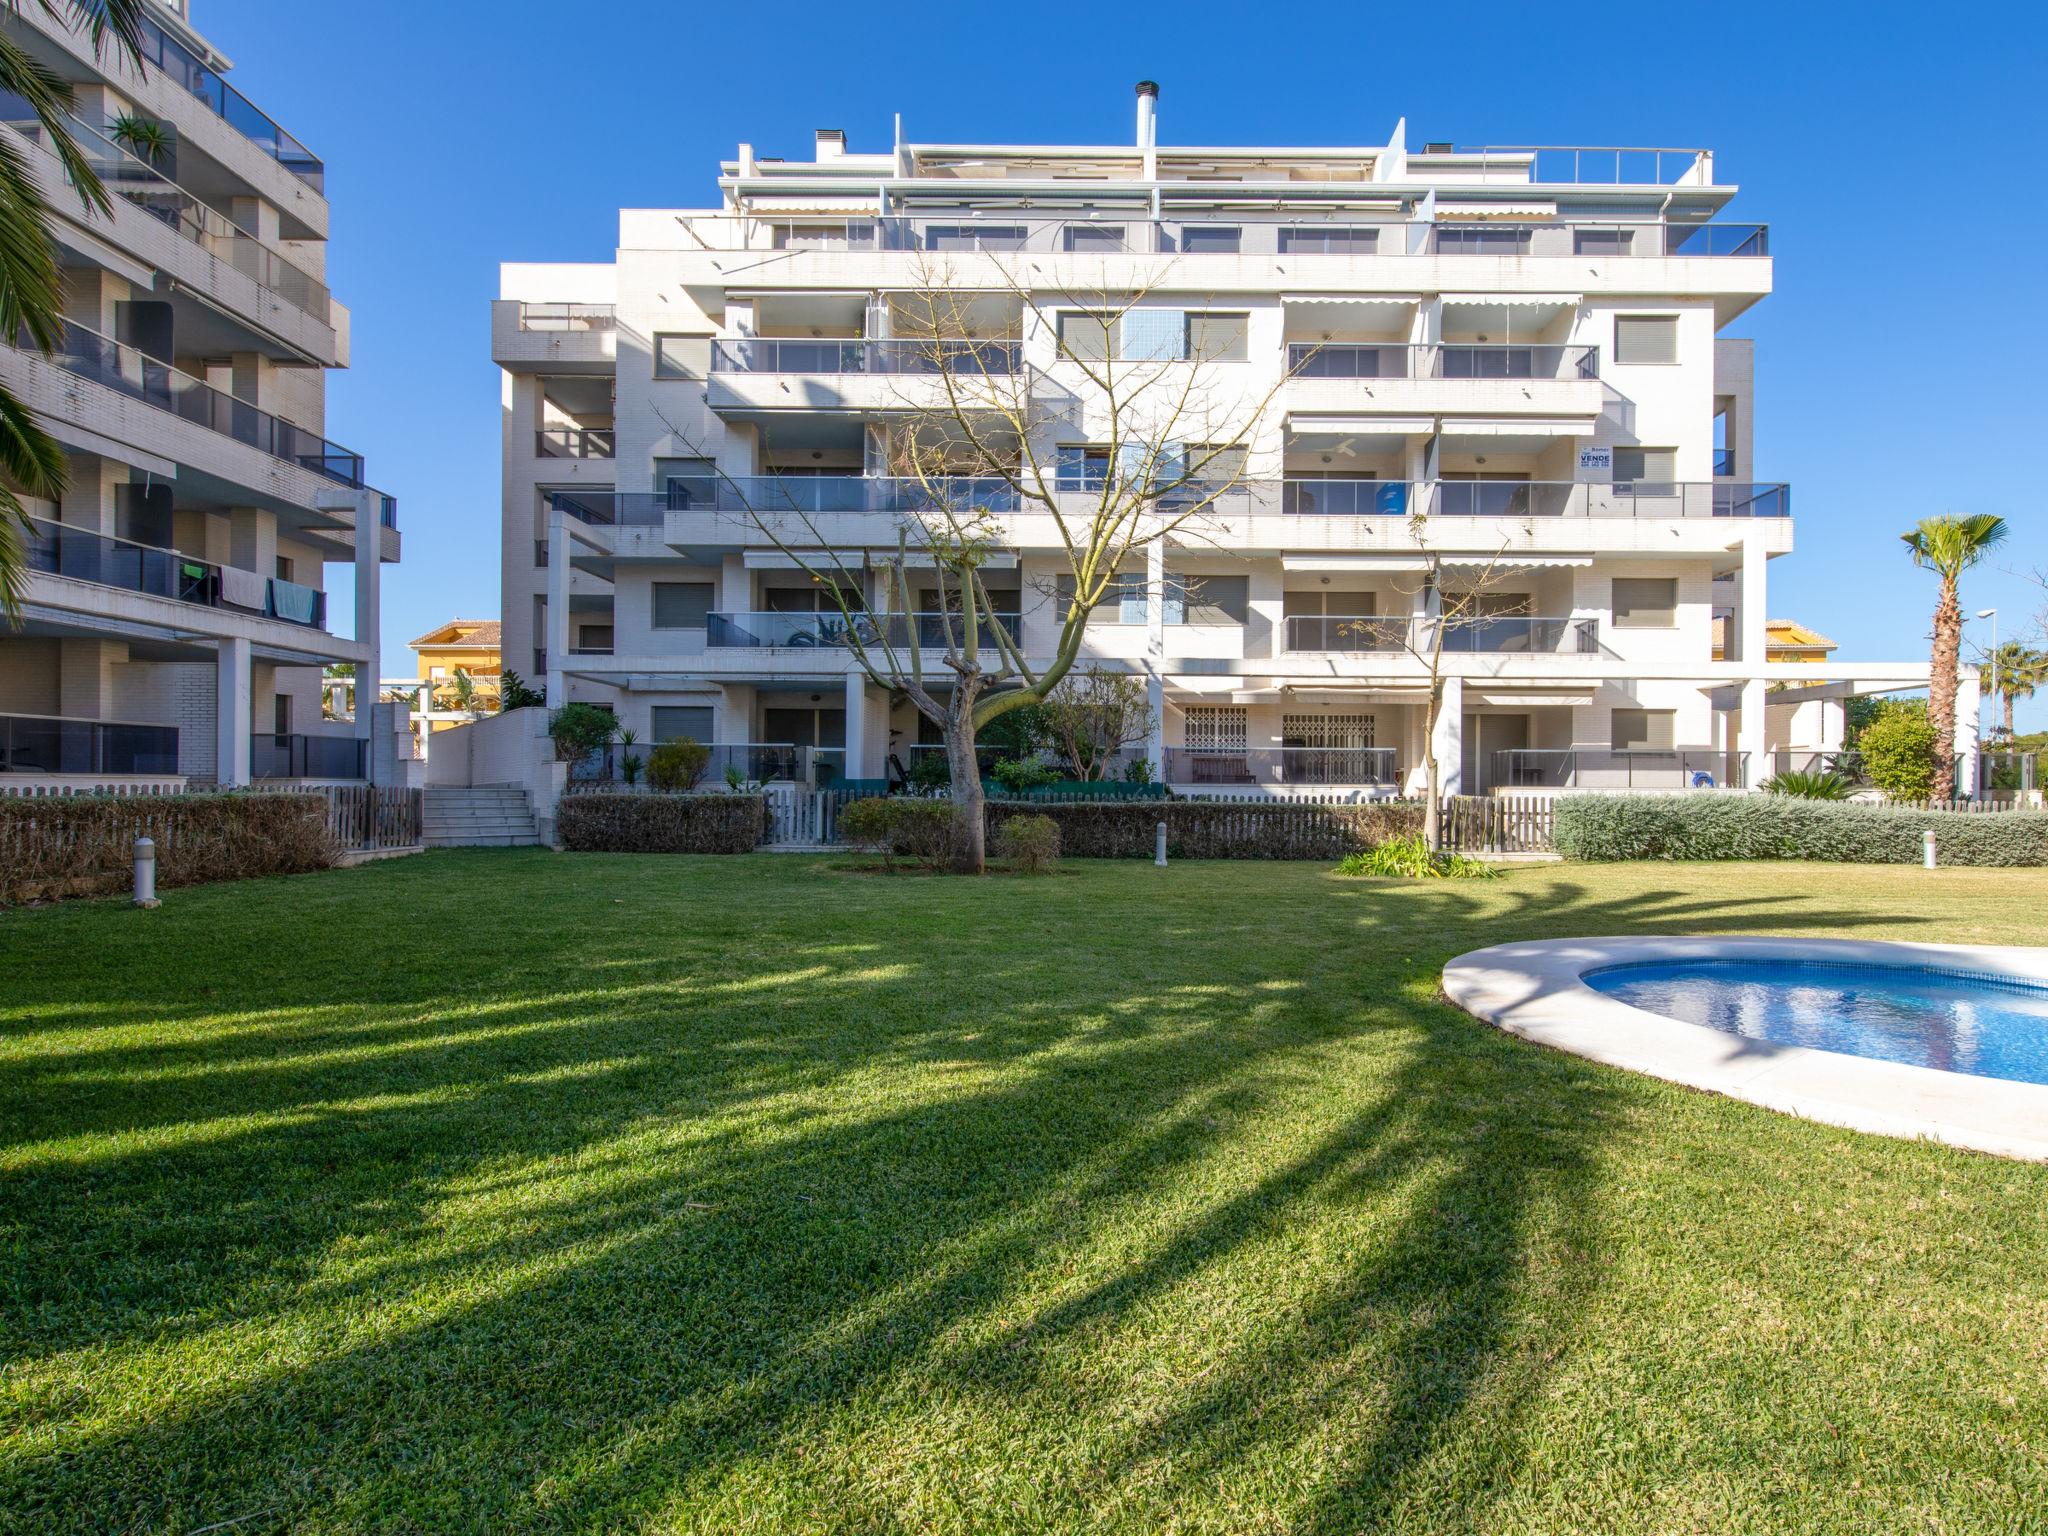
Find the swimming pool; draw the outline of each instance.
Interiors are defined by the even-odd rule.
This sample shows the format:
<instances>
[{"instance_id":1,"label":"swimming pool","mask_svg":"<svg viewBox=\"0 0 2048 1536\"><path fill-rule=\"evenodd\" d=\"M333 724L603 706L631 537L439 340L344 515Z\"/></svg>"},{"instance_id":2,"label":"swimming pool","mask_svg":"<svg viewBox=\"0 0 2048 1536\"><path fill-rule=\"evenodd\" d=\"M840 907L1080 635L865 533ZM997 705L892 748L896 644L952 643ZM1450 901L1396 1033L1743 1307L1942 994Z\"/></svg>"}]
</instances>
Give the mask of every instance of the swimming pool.
<instances>
[{"instance_id":1,"label":"swimming pool","mask_svg":"<svg viewBox=\"0 0 2048 1536\"><path fill-rule=\"evenodd\" d=\"M1450 1001L1508 1033L1581 1057L1829 1124L2048 1162L2048 948L1934 944L1821 937L1673 936L1533 940L1501 944L1460 956L1444 968L1443 989Z\"/></svg>"},{"instance_id":2,"label":"swimming pool","mask_svg":"<svg viewBox=\"0 0 2048 1536\"><path fill-rule=\"evenodd\" d=\"M1703 958L1680 963L1631 964L1585 972L1583 979L1594 990L1656 1014L1755 1040L1838 1052L1931 1069L2048 1085L2048 984L1916 967Z\"/></svg>"}]
</instances>

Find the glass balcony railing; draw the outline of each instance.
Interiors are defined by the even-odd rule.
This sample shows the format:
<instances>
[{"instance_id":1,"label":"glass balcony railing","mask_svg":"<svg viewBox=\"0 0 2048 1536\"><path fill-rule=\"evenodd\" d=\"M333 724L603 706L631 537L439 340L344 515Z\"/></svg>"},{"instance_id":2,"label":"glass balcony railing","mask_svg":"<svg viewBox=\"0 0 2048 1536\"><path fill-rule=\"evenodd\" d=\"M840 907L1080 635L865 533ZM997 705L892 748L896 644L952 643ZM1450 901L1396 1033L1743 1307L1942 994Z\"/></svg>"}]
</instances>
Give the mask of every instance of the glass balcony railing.
<instances>
[{"instance_id":1,"label":"glass balcony railing","mask_svg":"<svg viewBox=\"0 0 2048 1536\"><path fill-rule=\"evenodd\" d=\"M350 735L263 734L251 736L251 775L257 779L331 779L352 780L365 778L368 741Z\"/></svg>"},{"instance_id":2,"label":"glass balcony railing","mask_svg":"<svg viewBox=\"0 0 2048 1536\"><path fill-rule=\"evenodd\" d=\"M1493 783L1510 787L1596 789L1673 789L1742 788L1745 784L1745 753L1704 747L1619 749L1591 747L1562 749L1512 749L1493 753Z\"/></svg>"},{"instance_id":3,"label":"glass balcony railing","mask_svg":"<svg viewBox=\"0 0 2048 1536\"><path fill-rule=\"evenodd\" d=\"M1294 615L1284 620L1284 645L1289 652L1414 652L1426 654L1437 645L1436 628L1441 624L1441 650L1447 654L1597 654L1597 621L1590 618L1560 618L1521 616L1474 616L1439 621L1399 616Z\"/></svg>"},{"instance_id":4,"label":"glass balcony railing","mask_svg":"<svg viewBox=\"0 0 2048 1536\"><path fill-rule=\"evenodd\" d=\"M324 191L324 167L322 162L193 53L148 16L146 9L138 20L144 62L195 97L231 127L316 191Z\"/></svg>"},{"instance_id":5,"label":"glass balcony railing","mask_svg":"<svg viewBox=\"0 0 2048 1536\"><path fill-rule=\"evenodd\" d=\"M846 649L857 639L862 646L908 646L914 642L923 650L965 645L969 628L960 614L934 613L845 615L837 612L814 613L713 613L708 615L706 645L715 648L804 649ZM1004 612L983 616L975 634L980 645L996 645L995 626L1016 645L1021 627L1021 613Z\"/></svg>"},{"instance_id":6,"label":"glass balcony railing","mask_svg":"<svg viewBox=\"0 0 2048 1536\"><path fill-rule=\"evenodd\" d=\"M30 570L201 606L255 613L312 628L325 629L327 595L321 590L277 578L266 578L194 558L172 549L146 545L40 519L29 519L26 551Z\"/></svg>"},{"instance_id":7,"label":"glass balcony railing","mask_svg":"<svg viewBox=\"0 0 2048 1536\"><path fill-rule=\"evenodd\" d=\"M219 390L131 347L66 321L60 346L50 359L66 371L234 439L267 454L353 488L363 488L363 457L314 433ZM395 527L395 502L388 524Z\"/></svg>"},{"instance_id":8,"label":"glass balcony railing","mask_svg":"<svg viewBox=\"0 0 2048 1536\"><path fill-rule=\"evenodd\" d=\"M1264 749L1164 748L1164 776L1167 783L1189 787L1270 784L1294 784L1369 787L1393 786L1399 779L1396 750L1389 747L1329 747L1285 746Z\"/></svg>"},{"instance_id":9,"label":"glass balcony railing","mask_svg":"<svg viewBox=\"0 0 2048 1536\"><path fill-rule=\"evenodd\" d=\"M613 331L616 327L615 308L611 305L560 303L522 303L518 307L518 326L521 331L560 333L599 333Z\"/></svg>"},{"instance_id":10,"label":"glass balcony railing","mask_svg":"<svg viewBox=\"0 0 2048 1536\"><path fill-rule=\"evenodd\" d=\"M144 725L39 716L0 715L0 772L54 774L175 774L178 770L178 728L170 726Z\"/></svg>"},{"instance_id":11,"label":"glass balcony railing","mask_svg":"<svg viewBox=\"0 0 2048 1536\"><path fill-rule=\"evenodd\" d=\"M1288 343L1288 366L1291 377L1333 379L1405 379L1598 380L1599 348L1583 345L1390 344L1300 343Z\"/></svg>"},{"instance_id":12,"label":"glass balcony railing","mask_svg":"<svg viewBox=\"0 0 2048 1536\"><path fill-rule=\"evenodd\" d=\"M959 339L797 340L766 338L714 341L709 369L713 374L766 372L835 375L932 376L948 373L966 375L1009 375L1020 371L1022 345L1014 339Z\"/></svg>"},{"instance_id":13,"label":"glass balcony railing","mask_svg":"<svg viewBox=\"0 0 2048 1536\"><path fill-rule=\"evenodd\" d=\"M241 228L149 164L118 144L103 130L73 116L67 124L74 141L109 193L131 203L263 288L326 325L331 319L330 295L326 285ZM0 93L0 121L47 149L47 133L24 101L10 93Z\"/></svg>"}]
</instances>

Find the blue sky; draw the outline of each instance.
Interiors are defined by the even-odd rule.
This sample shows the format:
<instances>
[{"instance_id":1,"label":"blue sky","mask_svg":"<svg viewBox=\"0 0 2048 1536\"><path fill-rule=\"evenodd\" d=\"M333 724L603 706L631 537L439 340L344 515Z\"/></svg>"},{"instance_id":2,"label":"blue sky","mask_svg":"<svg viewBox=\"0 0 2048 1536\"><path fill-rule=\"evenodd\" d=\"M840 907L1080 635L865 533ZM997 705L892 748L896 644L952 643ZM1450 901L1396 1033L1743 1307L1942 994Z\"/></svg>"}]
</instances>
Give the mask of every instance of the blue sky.
<instances>
[{"instance_id":1,"label":"blue sky","mask_svg":"<svg viewBox=\"0 0 2048 1536\"><path fill-rule=\"evenodd\" d=\"M621 206L692 206L711 200L716 161L746 138L763 154L806 155L816 127L844 127L855 149L886 147L898 110L912 139L1127 141L1136 79L1161 81L1161 142L1380 143L1404 114L1412 142L1710 146L1721 177L1745 188L1728 215L1771 224L1777 292L1730 330L1757 339L1759 477L1793 482L1799 553L1772 563L1772 614L1803 618L1864 659L1923 656L1934 583L1905 560L1896 534L1931 511L1990 511L2014 525L2006 551L1965 585L1968 608L1996 606L2008 637L2048 601L2017 573L2048 564L2041 453L2048 358L2048 216L2035 181L2048 150L2042 94L2048 30L2037 7L1973 7L1966 26L1908 7L1467 4L1445 12L1312 4L1147 6L723 5L355 0L195 0L195 21L236 63L234 82L326 160L333 207L332 287L354 313L354 368L331 384L329 435L368 455L373 482L401 497L406 560L386 581L386 671L408 670L402 643L446 616L498 613L498 375L489 358L488 309L500 260L606 260ZM2048 726L2048 697L2022 706L2021 725Z\"/></svg>"}]
</instances>

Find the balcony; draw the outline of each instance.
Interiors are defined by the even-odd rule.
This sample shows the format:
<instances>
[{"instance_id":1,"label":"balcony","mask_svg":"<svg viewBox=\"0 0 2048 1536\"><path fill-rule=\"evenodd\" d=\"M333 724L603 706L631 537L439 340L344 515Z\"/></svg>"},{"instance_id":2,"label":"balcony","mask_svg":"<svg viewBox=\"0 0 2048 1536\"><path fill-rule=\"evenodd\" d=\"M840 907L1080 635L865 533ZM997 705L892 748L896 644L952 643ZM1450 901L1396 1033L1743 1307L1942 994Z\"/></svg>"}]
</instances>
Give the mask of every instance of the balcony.
<instances>
[{"instance_id":1,"label":"balcony","mask_svg":"<svg viewBox=\"0 0 2048 1536\"><path fill-rule=\"evenodd\" d=\"M1284 747L1273 749L1226 749L1165 747L1164 777L1167 783L1179 786L1244 786L1274 784L1361 787L1387 787L1399 783L1396 750L1390 747Z\"/></svg>"},{"instance_id":2,"label":"balcony","mask_svg":"<svg viewBox=\"0 0 2048 1536\"><path fill-rule=\"evenodd\" d=\"M220 566L165 548L141 544L40 519L30 519L26 551L30 570L209 608L260 615L315 629L325 630L326 594L318 589Z\"/></svg>"},{"instance_id":3,"label":"balcony","mask_svg":"<svg viewBox=\"0 0 2048 1536\"><path fill-rule=\"evenodd\" d=\"M968 630L961 615L944 613L858 614L851 619L837 612L814 613L713 613L708 616L706 643L709 648L800 650L848 648L856 637L863 646L907 647L914 642L924 650L965 644ZM1021 630L1021 613L1009 612L984 616L981 624L998 626L1014 646ZM996 645L995 634L977 629L978 644Z\"/></svg>"},{"instance_id":4,"label":"balcony","mask_svg":"<svg viewBox=\"0 0 2048 1536\"><path fill-rule=\"evenodd\" d=\"M541 458L574 459L610 459L615 456L616 436L614 427L586 427L553 426L536 429L536 455Z\"/></svg>"},{"instance_id":5,"label":"balcony","mask_svg":"<svg viewBox=\"0 0 2048 1536\"><path fill-rule=\"evenodd\" d=\"M715 375L748 373L891 376L933 376L952 374L972 377L1016 374L1022 367L1022 343L1013 339L971 339L799 340L751 338L713 342L709 372Z\"/></svg>"},{"instance_id":6,"label":"balcony","mask_svg":"<svg viewBox=\"0 0 2048 1536\"><path fill-rule=\"evenodd\" d=\"M1304 379L1383 380L1387 379L1550 380L1597 381L1599 348L1587 345L1363 344L1290 342L1286 358L1291 377Z\"/></svg>"},{"instance_id":7,"label":"balcony","mask_svg":"<svg viewBox=\"0 0 2048 1536\"><path fill-rule=\"evenodd\" d=\"M111 195L125 200L256 284L325 326L332 326L331 297L326 285L235 224L156 169L126 150L101 130L74 116L66 124L78 149ZM48 133L19 97L0 96L0 121L48 151Z\"/></svg>"},{"instance_id":8,"label":"balcony","mask_svg":"<svg viewBox=\"0 0 2048 1536\"><path fill-rule=\"evenodd\" d=\"M104 722L56 717L13 715L0 717L0 772L51 774L177 774L179 732L177 727Z\"/></svg>"},{"instance_id":9,"label":"balcony","mask_svg":"<svg viewBox=\"0 0 2048 1536\"><path fill-rule=\"evenodd\" d=\"M67 321L58 350L49 359L64 371L170 413L298 467L353 488L363 488L363 457L273 414L216 389L131 347ZM395 503L385 497L386 526L395 526Z\"/></svg>"},{"instance_id":10,"label":"balcony","mask_svg":"<svg viewBox=\"0 0 2048 1536\"><path fill-rule=\"evenodd\" d=\"M144 11L137 19L144 63L183 89L310 188L324 194L324 167L321 161L196 56L186 45L171 36Z\"/></svg>"},{"instance_id":11,"label":"balcony","mask_svg":"<svg viewBox=\"0 0 2048 1536\"><path fill-rule=\"evenodd\" d=\"M1427 655L1436 644L1435 629L1441 625L1442 654L1537 655L1598 655L1597 619L1514 616L1483 616L1438 621L1409 617L1310 615L1288 617L1284 622L1285 650L1303 653L1391 653Z\"/></svg>"},{"instance_id":12,"label":"balcony","mask_svg":"<svg viewBox=\"0 0 2048 1536\"><path fill-rule=\"evenodd\" d=\"M1504 788L1603 790L1663 790L1737 788L1745 786L1745 753L1714 748L1626 749L1588 747L1563 749L1510 749L1492 754L1492 783Z\"/></svg>"},{"instance_id":13,"label":"balcony","mask_svg":"<svg viewBox=\"0 0 2048 1536\"><path fill-rule=\"evenodd\" d=\"M531 333L578 334L608 333L616 329L615 307L611 305L563 303L536 303L518 302L516 309L516 323L519 330Z\"/></svg>"},{"instance_id":14,"label":"balcony","mask_svg":"<svg viewBox=\"0 0 2048 1536\"><path fill-rule=\"evenodd\" d=\"M1282 509L1289 514L1333 516L1406 516L1413 512L1442 516L1516 518L1633 518L1790 517L1789 486L1783 483L1703 482L1613 482L1450 481L1410 482L1369 480L1289 479L1283 484Z\"/></svg>"},{"instance_id":15,"label":"balcony","mask_svg":"<svg viewBox=\"0 0 2048 1536\"><path fill-rule=\"evenodd\" d=\"M322 779L359 780L365 778L368 741L354 736L287 734L258 734L251 737L251 775L257 779Z\"/></svg>"}]
</instances>

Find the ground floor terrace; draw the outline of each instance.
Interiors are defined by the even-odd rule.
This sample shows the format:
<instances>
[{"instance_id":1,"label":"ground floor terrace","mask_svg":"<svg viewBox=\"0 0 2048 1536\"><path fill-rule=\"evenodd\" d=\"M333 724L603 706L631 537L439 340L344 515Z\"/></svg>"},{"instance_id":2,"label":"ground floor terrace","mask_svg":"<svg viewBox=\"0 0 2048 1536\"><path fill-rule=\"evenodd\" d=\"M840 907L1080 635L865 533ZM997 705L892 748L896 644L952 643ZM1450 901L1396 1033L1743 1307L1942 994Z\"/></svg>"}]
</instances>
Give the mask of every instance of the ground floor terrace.
<instances>
[{"instance_id":1,"label":"ground floor terrace","mask_svg":"<svg viewBox=\"0 0 2048 1536\"><path fill-rule=\"evenodd\" d=\"M2041 871L1778 866L1528 866L1483 883L1342 882L1313 864L1074 864L1052 879L969 882L851 872L843 856L699 859L466 850L305 877L175 891L151 914L104 902L0 914L0 1265L9 1367L0 1376L0 1507L23 1531L480 1530L1098 1532L2025 1531L2047 1503L2048 1169L1825 1127L1523 1044L1439 1000L1448 958L1510 939L1714 932L2033 944L2047 891ZM461 913L464 939L422 963L421 937Z\"/></svg>"}]
</instances>

